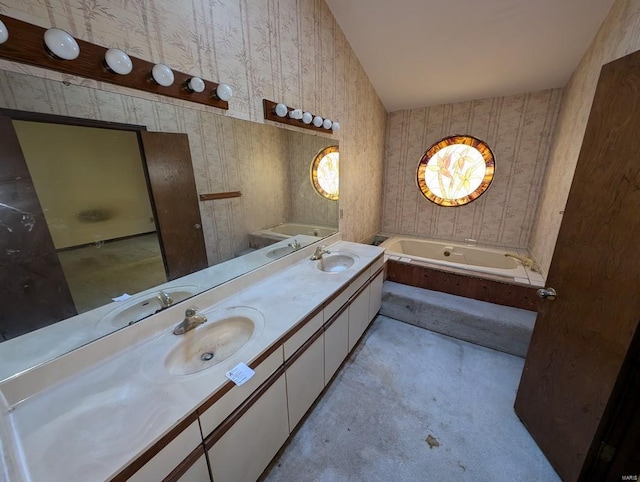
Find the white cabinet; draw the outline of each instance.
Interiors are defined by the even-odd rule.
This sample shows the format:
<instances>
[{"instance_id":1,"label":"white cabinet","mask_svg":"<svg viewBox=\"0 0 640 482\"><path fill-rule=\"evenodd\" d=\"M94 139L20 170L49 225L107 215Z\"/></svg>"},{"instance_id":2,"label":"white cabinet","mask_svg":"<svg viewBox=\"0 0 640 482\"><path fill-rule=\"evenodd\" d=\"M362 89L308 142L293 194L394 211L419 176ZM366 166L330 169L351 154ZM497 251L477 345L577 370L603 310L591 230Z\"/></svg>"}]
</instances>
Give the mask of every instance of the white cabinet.
<instances>
[{"instance_id":1,"label":"white cabinet","mask_svg":"<svg viewBox=\"0 0 640 482\"><path fill-rule=\"evenodd\" d=\"M261 474L289 436L289 431L285 377L281 375L230 428L208 451L209 458L213 480L217 482L234 482L255 481Z\"/></svg>"},{"instance_id":2,"label":"white cabinet","mask_svg":"<svg viewBox=\"0 0 640 482\"><path fill-rule=\"evenodd\" d=\"M342 312L338 312L326 325L324 335L324 371L325 385L328 384L346 357L349 351L349 311L347 307Z\"/></svg>"},{"instance_id":3,"label":"white cabinet","mask_svg":"<svg viewBox=\"0 0 640 482\"><path fill-rule=\"evenodd\" d=\"M348 336L349 346L349 351L351 351L364 332L368 325L370 320L369 316L370 294L370 287L368 284L353 300L349 306L349 332Z\"/></svg>"},{"instance_id":4,"label":"white cabinet","mask_svg":"<svg viewBox=\"0 0 640 482\"><path fill-rule=\"evenodd\" d=\"M286 378L289 419L290 431L294 429L322 391L325 385L324 364L324 340L320 331L317 338L310 346L301 348L302 354L293 361L291 365L286 367Z\"/></svg>"},{"instance_id":5,"label":"white cabinet","mask_svg":"<svg viewBox=\"0 0 640 482\"><path fill-rule=\"evenodd\" d=\"M206 458L203 452L196 462L181 476L177 480L177 482L208 482L211 480L207 463Z\"/></svg>"},{"instance_id":6,"label":"white cabinet","mask_svg":"<svg viewBox=\"0 0 640 482\"><path fill-rule=\"evenodd\" d=\"M373 320L373 319L379 311L381 307L381 300L384 277L384 273L382 271L370 282L370 289L369 312L369 321Z\"/></svg>"}]
</instances>

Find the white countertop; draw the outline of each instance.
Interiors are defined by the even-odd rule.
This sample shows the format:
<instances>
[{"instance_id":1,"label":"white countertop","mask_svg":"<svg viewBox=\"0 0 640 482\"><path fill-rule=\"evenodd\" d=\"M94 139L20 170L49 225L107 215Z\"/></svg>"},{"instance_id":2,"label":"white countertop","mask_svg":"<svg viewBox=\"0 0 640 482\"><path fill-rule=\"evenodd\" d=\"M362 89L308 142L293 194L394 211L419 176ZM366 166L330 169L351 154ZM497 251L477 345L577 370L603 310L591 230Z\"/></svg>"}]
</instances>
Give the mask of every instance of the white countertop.
<instances>
[{"instance_id":1,"label":"white countertop","mask_svg":"<svg viewBox=\"0 0 640 482\"><path fill-rule=\"evenodd\" d=\"M358 256L352 268L336 273L324 273L316 268L316 263L305 258L211 305L209 292L197 296L191 300L204 311L242 306L258 309L264 317L264 328L260 336L227 359L212 367L191 375L170 375L165 372L163 363L167 345L156 341L182 319L176 316L185 309L177 306L149 318L138 324L163 324L164 329L137 343L77 372L71 377L13 406L0 423L0 434L5 437L2 427L13 426L23 454L27 473L32 481L106 480L114 476L190 414L227 382L225 372L240 362L250 363L277 341L281 336L343 286L357 273L383 252L382 248L341 241L330 247L331 251L349 252ZM112 335L94 343L108 343Z\"/></svg>"}]
</instances>

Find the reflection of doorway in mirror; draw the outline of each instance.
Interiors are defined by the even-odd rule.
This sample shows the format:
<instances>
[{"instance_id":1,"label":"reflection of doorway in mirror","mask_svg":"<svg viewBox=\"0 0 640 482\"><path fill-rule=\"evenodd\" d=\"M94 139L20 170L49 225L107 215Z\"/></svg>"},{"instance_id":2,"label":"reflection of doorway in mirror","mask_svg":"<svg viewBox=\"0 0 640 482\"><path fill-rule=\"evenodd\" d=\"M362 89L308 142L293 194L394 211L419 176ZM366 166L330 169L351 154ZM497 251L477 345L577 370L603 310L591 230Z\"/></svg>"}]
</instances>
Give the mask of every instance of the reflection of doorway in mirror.
<instances>
[{"instance_id":1,"label":"reflection of doorway in mirror","mask_svg":"<svg viewBox=\"0 0 640 482\"><path fill-rule=\"evenodd\" d=\"M14 120L13 124L22 148L26 162L76 308L79 313L107 304L124 293L133 294L168 281L157 234L136 132L89 127Z\"/></svg>"}]
</instances>

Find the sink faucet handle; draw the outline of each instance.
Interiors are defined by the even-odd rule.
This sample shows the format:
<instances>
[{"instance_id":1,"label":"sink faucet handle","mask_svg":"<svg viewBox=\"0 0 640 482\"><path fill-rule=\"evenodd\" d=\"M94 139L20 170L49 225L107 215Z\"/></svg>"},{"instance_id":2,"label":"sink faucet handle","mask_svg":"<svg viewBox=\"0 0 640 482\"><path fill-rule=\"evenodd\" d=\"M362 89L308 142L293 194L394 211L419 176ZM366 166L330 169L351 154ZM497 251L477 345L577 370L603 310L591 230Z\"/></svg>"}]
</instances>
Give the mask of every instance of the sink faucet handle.
<instances>
[{"instance_id":1,"label":"sink faucet handle","mask_svg":"<svg viewBox=\"0 0 640 482\"><path fill-rule=\"evenodd\" d=\"M190 307L185 310L185 317L187 317L187 318L195 316L197 312L198 308L196 307Z\"/></svg>"},{"instance_id":2,"label":"sink faucet handle","mask_svg":"<svg viewBox=\"0 0 640 482\"><path fill-rule=\"evenodd\" d=\"M167 308L172 305L174 301L171 296L167 293L162 290L158 293L157 297L162 307L163 308Z\"/></svg>"}]
</instances>

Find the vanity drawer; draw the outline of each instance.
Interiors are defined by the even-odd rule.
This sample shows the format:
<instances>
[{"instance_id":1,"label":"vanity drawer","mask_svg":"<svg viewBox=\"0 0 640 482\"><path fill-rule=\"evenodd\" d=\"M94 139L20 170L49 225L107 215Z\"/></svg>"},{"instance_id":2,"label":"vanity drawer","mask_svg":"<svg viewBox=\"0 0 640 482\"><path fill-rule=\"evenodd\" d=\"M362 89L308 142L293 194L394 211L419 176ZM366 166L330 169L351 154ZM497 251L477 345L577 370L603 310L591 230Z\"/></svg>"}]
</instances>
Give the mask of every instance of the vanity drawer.
<instances>
[{"instance_id":1,"label":"vanity drawer","mask_svg":"<svg viewBox=\"0 0 640 482\"><path fill-rule=\"evenodd\" d=\"M384 264L384 256L379 256L373 263L370 267L370 273L373 274L377 272Z\"/></svg>"},{"instance_id":2,"label":"vanity drawer","mask_svg":"<svg viewBox=\"0 0 640 482\"><path fill-rule=\"evenodd\" d=\"M166 477L195 449L202 444L202 439L197 420L195 420L183 431L163 448L127 480L131 482L146 482L152 480L162 480Z\"/></svg>"},{"instance_id":3,"label":"vanity drawer","mask_svg":"<svg viewBox=\"0 0 640 482\"><path fill-rule=\"evenodd\" d=\"M325 306L324 313L324 319L328 320L330 318L361 288L368 279L371 271L367 268L363 273L354 280L335 298Z\"/></svg>"},{"instance_id":4,"label":"vanity drawer","mask_svg":"<svg viewBox=\"0 0 640 482\"><path fill-rule=\"evenodd\" d=\"M322 310L321 310L299 330L284 343L284 356L285 360L289 359L294 353L322 327L324 319Z\"/></svg>"},{"instance_id":5,"label":"vanity drawer","mask_svg":"<svg viewBox=\"0 0 640 482\"><path fill-rule=\"evenodd\" d=\"M199 412L200 421L203 437L206 438L216 428L245 400L284 363L283 350L282 346L266 358L259 366L255 368L255 375L248 381L240 386L235 386L218 400L210 407L203 412Z\"/></svg>"}]
</instances>

